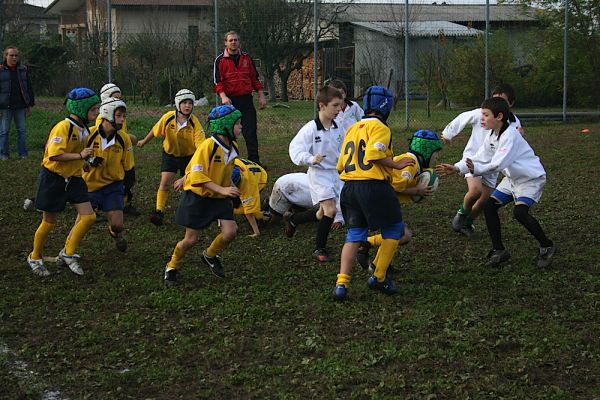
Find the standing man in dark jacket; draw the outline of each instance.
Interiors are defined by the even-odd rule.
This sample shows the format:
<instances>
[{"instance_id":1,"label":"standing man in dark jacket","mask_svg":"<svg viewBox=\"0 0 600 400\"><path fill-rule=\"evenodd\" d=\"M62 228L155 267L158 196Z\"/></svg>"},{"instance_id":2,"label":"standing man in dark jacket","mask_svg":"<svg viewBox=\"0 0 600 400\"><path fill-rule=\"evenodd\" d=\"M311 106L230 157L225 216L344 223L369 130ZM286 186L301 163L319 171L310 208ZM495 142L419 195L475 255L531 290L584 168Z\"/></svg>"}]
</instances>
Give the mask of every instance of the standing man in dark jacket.
<instances>
[{"instance_id":1,"label":"standing man in dark jacket","mask_svg":"<svg viewBox=\"0 0 600 400\"><path fill-rule=\"evenodd\" d=\"M25 117L30 111L34 104L34 95L28 72L28 68L19 62L19 52L17 48L13 46L8 46L3 53L3 60L0 66L0 160L7 160L9 157L9 139L8 135L12 121L14 118L17 134L17 145L19 158L26 158L28 154L26 142Z\"/></svg>"},{"instance_id":2,"label":"standing man in dark jacket","mask_svg":"<svg viewBox=\"0 0 600 400\"><path fill-rule=\"evenodd\" d=\"M229 31L224 35L225 47L223 52L216 57L214 64L214 80L216 93L220 96L222 104L232 105L242 113L242 132L246 144L249 160L260 163L258 149L257 126L257 118L252 95L253 91L257 91L259 96L259 107L263 109L267 102L263 90L263 85L258 79L258 74L254 62L249 54L239 49L239 35L233 31Z\"/></svg>"}]
</instances>

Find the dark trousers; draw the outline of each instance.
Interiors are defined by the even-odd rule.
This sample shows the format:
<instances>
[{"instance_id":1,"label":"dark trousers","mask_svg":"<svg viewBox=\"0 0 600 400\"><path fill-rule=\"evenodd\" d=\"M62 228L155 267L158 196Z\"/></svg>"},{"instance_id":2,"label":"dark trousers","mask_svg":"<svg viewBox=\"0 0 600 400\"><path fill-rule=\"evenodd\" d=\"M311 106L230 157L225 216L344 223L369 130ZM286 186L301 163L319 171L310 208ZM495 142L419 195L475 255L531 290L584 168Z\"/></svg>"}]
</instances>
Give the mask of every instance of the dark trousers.
<instances>
[{"instance_id":1,"label":"dark trousers","mask_svg":"<svg viewBox=\"0 0 600 400\"><path fill-rule=\"evenodd\" d=\"M236 97L230 97L233 105L235 107L242 113L242 132L246 145L249 160L259 163L258 141L257 134L257 119L256 110L254 106L252 94Z\"/></svg>"}]
</instances>

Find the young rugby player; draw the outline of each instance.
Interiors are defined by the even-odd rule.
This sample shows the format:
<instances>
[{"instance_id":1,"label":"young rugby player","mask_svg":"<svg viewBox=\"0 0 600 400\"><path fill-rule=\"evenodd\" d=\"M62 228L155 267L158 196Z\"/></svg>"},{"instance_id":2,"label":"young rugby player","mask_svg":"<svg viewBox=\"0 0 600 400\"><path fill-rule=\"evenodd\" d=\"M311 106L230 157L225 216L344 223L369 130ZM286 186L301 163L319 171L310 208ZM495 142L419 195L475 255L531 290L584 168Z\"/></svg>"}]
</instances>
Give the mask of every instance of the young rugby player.
<instances>
[{"instance_id":1,"label":"young rugby player","mask_svg":"<svg viewBox=\"0 0 600 400\"><path fill-rule=\"evenodd\" d=\"M100 100L95 92L87 88L76 88L67 93L66 106L69 116L55 125L50 131L45 148L35 201L35 207L43 211L42 220L34 236L33 251L27 256L27 261L34 274L41 276L50 275L43 262L43 247L56 222L59 213L63 211L67 202L71 203L78 214L76 221L68 236L64 247L59 253L59 262L64 263L77 275L83 275L83 270L79 264L80 256L74 253L85 234L94 223L96 216L90 203L86 184L82 177L84 160L93 153L93 149L84 145L89 132L87 125L97 117Z\"/></svg>"},{"instance_id":2,"label":"young rugby player","mask_svg":"<svg viewBox=\"0 0 600 400\"><path fill-rule=\"evenodd\" d=\"M458 211L452 222L452 227L454 231L463 233L467 236L472 236L475 232L473 221L483 210L484 205L495 187L495 182L489 186L484 183L480 177L467 173L465 177L468 186L468 190ZM481 109L478 108L473 110L462 113L446 126L442 133L442 140L449 142L463 130L468 125L472 126L471 136L463 152L463 161L467 158L472 158L481 146L484 140L491 132L481 125ZM515 93L513 87L508 84L499 84L492 90L492 97L503 97L507 102L511 108L515 101ZM519 120L513 113L509 113L508 117L509 123L522 133L521 124Z\"/></svg>"},{"instance_id":3,"label":"young rugby player","mask_svg":"<svg viewBox=\"0 0 600 400\"><path fill-rule=\"evenodd\" d=\"M181 89L174 98L176 110L165 113L150 131L146 137L137 143L137 147L143 147L155 137L164 137L161 168L161 179L157 193L156 208L149 220L155 225L162 225L168 199L168 192L178 170L182 176L196 149L205 138L205 133L197 117L192 113L195 99L194 93L186 89Z\"/></svg>"},{"instance_id":4,"label":"young rugby player","mask_svg":"<svg viewBox=\"0 0 600 400\"><path fill-rule=\"evenodd\" d=\"M250 226L253 232L250 236L255 237L260 235L257 219L262 219L261 203L260 192L266 187L268 180L268 175L262 166L252 161L240 158L236 158L232 176L232 181L239 189L241 193L239 206L234 209L235 215L244 215Z\"/></svg>"},{"instance_id":5,"label":"young rugby player","mask_svg":"<svg viewBox=\"0 0 600 400\"><path fill-rule=\"evenodd\" d=\"M327 83L328 86L338 89L343 95L343 102L340 111L335 119L336 123L344 132L356 122L361 120L364 115L364 111L357 102L347 99L347 88L343 81L335 79Z\"/></svg>"},{"instance_id":6,"label":"young rugby player","mask_svg":"<svg viewBox=\"0 0 600 400\"><path fill-rule=\"evenodd\" d=\"M435 167L439 154L443 147L442 143L436 133L429 130L419 130L413 134L410 140L408 152L394 157L394 161L399 161L404 158L410 158L414 159L415 163L400 170L396 169L392 170L392 186L401 205L405 205L411 201L411 197L415 195L428 196L433 194L433 190L430 187L418 185L419 176L426 168ZM384 242L381 234L369 236L368 241L362 244L358 251L357 260L362 267L372 272L375 270L375 265L379 265L379 261L376 257L372 263L369 263L369 251L372 246L378 247ZM404 234L400 239L398 244L402 245L406 244L410 241L412 234L405 222L404 229ZM387 272L390 273L391 264Z\"/></svg>"},{"instance_id":7,"label":"young rugby player","mask_svg":"<svg viewBox=\"0 0 600 400\"><path fill-rule=\"evenodd\" d=\"M125 119L126 111L126 105L121 99L109 97L102 101L100 108L100 123L91 128L89 136L86 140L86 147L92 148L93 152L89 162L84 165L83 177L87 185L91 203L94 209L103 210L106 214L109 223L108 230L115 243L118 250L123 252L127 251L127 242L123 236L124 182L128 181L127 177L133 173L133 153L132 144L128 135L120 130Z\"/></svg>"},{"instance_id":8,"label":"young rugby player","mask_svg":"<svg viewBox=\"0 0 600 400\"><path fill-rule=\"evenodd\" d=\"M458 173L462 175L469 173L475 176L481 176L485 185L496 181L498 175L501 171L505 176L485 204L484 211L487 228L491 238L493 247L488 254L487 266L496 267L510 258L510 252L504 248L501 236L501 225L497 210L511 202L515 202L513 215L536 239L540 245L537 263L538 267L545 268L549 266L556 251L556 247L552 241L548 239L539 223L529 212L530 207L539 202L546 182L546 173L538 157L520 133L509 121L510 110L509 105L503 98L494 97L485 100L481 107L481 123L484 128L493 131L485 139L481 147L473 157L462 160L453 165L449 164L441 164L435 169L442 176Z\"/></svg>"},{"instance_id":9,"label":"young rugby player","mask_svg":"<svg viewBox=\"0 0 600 400\"><path fill-rule=\"evenodd\" d=\"M135 184L135 160L133 152L131 152L131 156L133 164L131 172L126 175L124 182L124 204L123 213L132 216L139 216L140 212L132 205L133 191L133 187ZM100 98L102 102L111 97L118 99L123 100L121 89L113 83L108 83L103 86L100 91ZM134 147L138 142L137 137L129 132L127 125L126 118L123 119L122 128L118 131L129 136L130 141ZM101 117L100 114L96 120L96 125L101 124Z\"/></svg>"},{"instance_id":10,"label":"young rugby player","mask_svg":"<svg viewBox=\"0 0 600 400\"><path fill-rule=\"evenodd\" d=\"M329 262L331 259L326 248L327 239L336 214L336 206L343 184L336 169L336 165L340 156L341 145L344 138L344 132L337 124L335 120L343 101L343 96L340 91L332 87L324 87L319 90L317 97L319 108L318 118L304 125L290 143L289 148L289 155L294 164L309 167L307 172L309 180L312 200L314 204L319 204L319 209L315 215L311 210L293 215L290 219L286 219L286 236L293 236L297 224L311 220L319 219L316 238L316 247L313 253L313 258L319 262Z\"/></svg>"},{"instance_id":11,"label":"young rugby player","mask_svg":"<svg viewBox=\"0 0 600 400\"><path fill-rule=\"evenodd\" d=\"M394 100L391 90L378 86L367 88L364 98L365 117L350 128L346 134L337 166L341 179L345 182L340 199L341 206L348 229L346 240L341 253L341 264L334 292L334 299L341 300L346 298L352 270L360 244L367 241L369 229L382 231L382 243L378 250L376 267L374 273L367 281L369 287L389 295L397 293L397 288L385 274L400 240L405 233L400 204L390 183L393 169L403 169L416 163L412 157L406 157L394 162L393 157L391 132L386 123L388 117L393 108Z\"/></svg>"},{"instance_id":12,"label":"young rugby player","mask_svg":"<svg viewBox=\"0 0 600 400\"><path fill-rule=\"evenodd\" d=\"M212 136L200 144L187 167L184 177L174 183L175 190L184 190L176 214L176 222L185 227L185 237L177 243L170 260L166 266L164 278L166 283L176 282L178 268L186 252L197 243L201 230L206 228L214 221L218 221L221 233L216 236L210 245L202 254L203 260L217 277L224 278L224 273L219 255L234 239L237 233L237 225L234 219L232 198L242 195L239 189L233 185L231 177L235 159L238 155L237 139L241 133L241 112L228 104L212 108L208 118Z\"/></svg>"}]
</instances>

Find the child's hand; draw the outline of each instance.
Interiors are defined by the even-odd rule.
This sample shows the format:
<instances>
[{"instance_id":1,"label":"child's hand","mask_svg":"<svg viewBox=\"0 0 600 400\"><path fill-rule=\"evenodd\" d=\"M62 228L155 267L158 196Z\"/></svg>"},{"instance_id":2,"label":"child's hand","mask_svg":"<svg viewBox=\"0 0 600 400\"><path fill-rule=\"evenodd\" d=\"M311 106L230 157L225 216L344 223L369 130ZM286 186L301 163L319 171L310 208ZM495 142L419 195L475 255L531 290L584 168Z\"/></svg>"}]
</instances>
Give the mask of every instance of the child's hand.
<instances>
[{"instance_id":1,"label":"child's hand","mask_svg":"<svg viewBox=\"0 0 600 400\"><path fill-rule=\"evenodd\" d=\"M258 232L254 233L247 236L251 238L255 238L259 236L260 236L260 232Z\"/></svg>"},{"instance_id":2,"label":"child's hand","mask_svg":"<svg viewBox=\"0 0 600 400\"><path fill-rule=\"evenodd\" d=\"M230 187L222 187L222 189L219 193L228 197L233 197L233 198L241 196L241 192L240 191L237 187L233 186L228 186Z\"/></svg>"},{"instance_id":3,"label":"child's hand","mask_svg":"<svg viewBox=\"0 0 600 400\"><path fill-rule=\"evenodd\" d=\"M330 229L334 231L342 229L343 225L341 222L334 222L331 226L331 228Z\"/></svg>"},{"instance_id":4,"label":"child's hand","mask_svg":"<svg viewBox=\"0 0 600 400\"><path fill-rule=\"evenodd\" d=\"M315 165L320 164L320 162L327 156L325 155L317 154L316 156L315 154L312 164Z\"/></svg>"},{"instance_id":5,"label":"child's hand","mask_svg":"<svg viewBox=\"0 0 600 400\"><path fill-rule=\"evenodd\" d=\"M415 164L415 160L411 157L404 157L402 158L396 162L397 166L396 170L397 169L403 169L409 166L411 166Z\"/></svg>"},{"instance_id":6,"label":"child's hand","mask_svg":"<svg viewBox=\"0 0 600 400\"><path fill-rule=\"evenodd\" d=\"M144 139L137 141L137 142L136 146L140 148L143 148L146 143L145 139Z\"/></svg>"},{"instance_id":7,"label":"child's hand","mask_svg":"<svg viewBox=\"0 0 600 400\"><path fill-rule=\"evenodd\" d=\"M450 164L440 164L436 166L435 170L437 174L443 177L445 176L449 176L455 174L457 171L454 165Z\"/></svg>"},{"instance_id":8,"label":"child's hand","mask_svg":"<svg viewBox=\"0 0 600 400\"><path fill-rule=\"evenodd\" d=\"M79 153L81 158L84 159L93 154L93 149L90 147L86 147Z\"/></svg>"},{"instance_id":9,"label":"child's hand","mask_svg":"<svg viewBox=\"0 0 600 400\"><path fill-rule=\"evenodd\" d=\"M183 177L178 179L173 183L173 186L174 190L179 191L183 190L185 177Z\"/></svg>"},{"instance_id":10,"label":"child's hand","mask_svg":"<svg viewBox=\"0 0 600 400\"><path fill-rule=\"evenodd\" d=\"M466 164L468 168L470 173L473 174L474 174L474 165L471 159L469 158L466 159Z\"/></svg>"}]
</instances>

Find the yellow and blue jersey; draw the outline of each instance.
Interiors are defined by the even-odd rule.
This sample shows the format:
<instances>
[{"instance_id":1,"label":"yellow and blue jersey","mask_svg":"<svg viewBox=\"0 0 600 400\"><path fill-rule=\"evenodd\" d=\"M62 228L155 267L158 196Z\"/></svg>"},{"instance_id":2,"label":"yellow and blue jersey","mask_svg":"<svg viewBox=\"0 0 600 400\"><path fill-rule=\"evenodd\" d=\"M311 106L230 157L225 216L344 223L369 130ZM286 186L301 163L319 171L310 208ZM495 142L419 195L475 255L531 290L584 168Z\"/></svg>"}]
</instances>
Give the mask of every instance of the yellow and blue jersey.
<instances>
[{"instance_id":1,"label":"yellow and blue jersey","mask_svg":"<svg viewBox=\"0 0 600 400\"><path fill-rule=\"evenodd\" d=\"M162 116L152 129L154 137L164 137L163 148L167 154L177 157L183 157L193 155L198 146L205 140L205 132L198 119L194 114L191 114L184 126L179 126L176 116L176 111L169 111Z\"/></svg>"},{"instance_id":2,"label":"yellow and blue jersey","mask_svg":"<svg viewBox=\"0 0 600 400\"><path fill-rule=\"evenodd\" d=\"M47 140L41 165L48 170L65 178L82 176L84 160L60 161L56 161L50 159L53 157L59 156L65 153L81 153L85 146L85 141L90 132L86 127L82 127L74 121L69 118L65 118L64 120L57 123L51 130Z\"/></svg>"},{"instance_id":3,"label":"yellow and blue jersey","mask_svg":"<svg viewBox=\"0 0 600 400\"><path fill-rule=\"evenodd\" d=\"M223 187L228 187L232 185L231 176L234 165L234 160L238 155L237 145L234 141L229 149L218 137L212 136L202 142L196 150L186 168L184 184L184 190L189 190L198 195L203 197L218 198L224 198L225 196L205 188L202 184L211 181Z\"/></svg>"},{"instance_id":4,"label":"yellow and blue jersey","mask_svg":"<svg viewBox=\"0 0 600 400\"><path fill-rule=\"evenodd\" d=\"M116 132L111 141L108 141L101 136L99 132L100 127L97 125L92 127L90 135L86 141L86 147L92 147L93 151L93 156L103 158L102 165L97 167L90 167L88 171L84 171L83 177L88 187L88 192L93 192L114 182L122 181L125 176L125 172L130 170L134 167L133 150L132 144L128 135L120 131Z\"/></svg>"},{"instance_id":5,"label":"yellow and blue jersey","mask_svg":"<svg viewBox=\"0 0 600 400\"><path fill-rule=\"evenodd\" d=\"M363 180L384 180L391 181L392 169L378 165L372 162L389 157L393 157L393 153L391 139L391 132L388 126L375 117L366 116L363 120L357 122L350 127L346 133L342 147L342 152L338 161L337 169L340 174L340 179L344 181Z\"/></svg>"},{"instance_id":6,"label":"yellow and blue jersey","mask_svg":"<svg viewBox=\"0 0 600 400\"><path fill-rule=\"evenodd\" d=\"M394 169L392 175L392 181L391 183L393 188L396 193L401 204L408 204L411 200L411 195L401 193L408 188L415 187L418 182L418 178L421 171L418 159L413 153L408 152L394 157L394 161L400 161L400 159L408 157L414 159L415 163L400 170Z\"/></svg>"},{"instance_id":7,"label":"yellow and blue jersey","mask_svg":"<svg viewBox=\"0 0 600 400\"><path fill-rule=\"evenodd\" d=\"M240 199L241 204L238 208L234 209L234 214L253 214L258 217L262 217L261 210L260 191L266 187L268 179L268 176L263 167L256 163L245 159L235 158L235 165L240 168L241 181L240 179L239 189L241 193Z\"/></svg>"}]
</instances>

